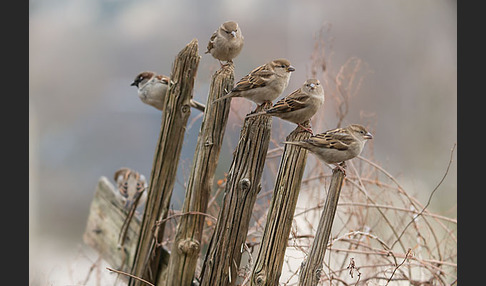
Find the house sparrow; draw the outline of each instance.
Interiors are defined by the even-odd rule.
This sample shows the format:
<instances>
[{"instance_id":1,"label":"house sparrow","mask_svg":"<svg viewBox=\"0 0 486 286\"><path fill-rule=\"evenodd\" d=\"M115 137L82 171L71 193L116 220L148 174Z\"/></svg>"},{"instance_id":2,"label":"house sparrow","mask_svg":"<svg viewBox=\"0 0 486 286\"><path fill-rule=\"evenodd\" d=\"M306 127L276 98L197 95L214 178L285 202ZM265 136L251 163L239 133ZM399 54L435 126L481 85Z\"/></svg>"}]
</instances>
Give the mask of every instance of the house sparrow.
<instances>
[{"instance_id":1,"label":"house sparrow","mask_svg":"<svg viewBox=\"0 0 486 286\"><path fill-rule=\"evenodd\" d=\"M170 78L164 75L158 75L153 72L149 71L145 71L137 75L134 80L131 84L131 86L136 86L138 89L138 94L140 99L145 103L154 107L159 110L163 111L163 105L166 94L168 90L168 86ZM173 84L173 82L170 83Z\"/></svg>"},{"instance_id":2,"label":"house sparrow","mask_svg":"<svg viewBox=\"0 0 486 286\"><path fill-rule=\"evenodd\" d=\"M227 21L220 26L212 35L207 46L207 50L205 53L209 53L215 58L219 60L221 65L221 61L232 62L233 59L238 56L242 49L244 42L244 38L242 34L241 30L236 22L232 21Z\"/></svg>"},{"instance_id":3,"label":"house sparrow","mask_svg":"<svg viewBox=\"0 0 486 286\"><path fill-rule=\"evenodd\" d=\"M296 145L304 148L312 152L316 155L323 161L328 164L334 164L345 173L345 171L341 166L337 164L353 158L357 156L361 153L366 142L366 140L373 138L372 134L367 131L364 127L358 124L353 124L343 128L333 129L313 136L308 139L296 142L283 142L286 144Z\"/></svg>"},{"instance_id":4,"label":"house sparrow","mask_svg":"<svg viewBox=\"0 0 486 286\"><path fill-rule=\"evenodd\" d=\"M147 196L145 190L148 186L144 175L140 174L139 173L128 168L121 168L115 172L114 177L119 192L126 201L125 208L130 209L137 198L137 196L141 196L138 202L139 205L145 202Z\"/></svg>"},{"instance_id":5,"label":"house sparrow","mask_svg":"<svg viewBox=\"0 0 486 286\"><path fill-rule=\"evenodd\" d=\"M139 97L143 102L156 108L157 109L162 111L165 98L168 91L168 87L169 83L174 84L174 82L170 80L170 78L164 75L158 75L153 72L149 71L146 71L139 73L131 84L131 86L136 86L138 89L138 93ZM191 99L189 105L203 112L206 109L204 105L196 101Z\"/></svg>"},{"instance_id":6,"label":"house sparrow","mask_svg":"<svg viewBox=\"0 0 486 286\"><path fill-rule=\"evenodd\" d=\"M311 129L304 127L301 123L311 119L324 102L324 90L318 79L307 79L300 88L278 101L268 110L247 115L249 117L265 114L278 117L285 120L295 123L308 132L313 133Z\"/></svg>"},{"instance_id":7,"label":"house sparrow","mask_svg":"<svg viewBox=\"0 0 486 286\"><path fill-rule=\"evenodd\" d=\"M235 97L243 97L253 101L254 102L259 105L265 102L271 102L279 96L287 86L290 78L291 72L295 71L295 68L291 66L290 62L285 59L277 59L256 68L237 82L235 86L228 94L213 101L213 103L225 99Z\"/></svg>"}]
</instances>

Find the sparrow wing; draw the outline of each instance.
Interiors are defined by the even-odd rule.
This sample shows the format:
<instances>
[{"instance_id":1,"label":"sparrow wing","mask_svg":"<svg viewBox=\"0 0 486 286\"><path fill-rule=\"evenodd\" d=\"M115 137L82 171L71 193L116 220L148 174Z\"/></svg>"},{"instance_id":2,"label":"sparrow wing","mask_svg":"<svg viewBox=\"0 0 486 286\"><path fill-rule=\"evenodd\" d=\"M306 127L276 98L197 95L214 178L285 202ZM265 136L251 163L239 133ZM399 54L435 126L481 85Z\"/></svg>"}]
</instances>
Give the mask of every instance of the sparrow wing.
<instances>
[{"instance_id":1,"label":"sparrow wing","mask_svg":"<svg viewBox=\"0 0 486 286\"><path fill-rule=\"evenodd\" d=\"M156 78L161 82L164 84L168 84L170 80L170 78L164 75L156 75Z\"/></svg>"},{"instance_id":2,"label":"sparrow wing","mask_svg":"<svg viewBox=\"0 0 486 286\"><path fill-rule=\"evenodd\" d=\"M317 147L322 148L336 149L339 150L344 151L349 149L349 145L353 142L354 138L342 129L338 129L330 130L326 132L315 135L305 141Z\"/></svg>"},{"instance_id":3,"label":"sparrow wing","mask_svg":"<svg viewBox=\"0 0 486 286\"><path fill-rule=\"evenodd\" d=\"M213 50L213 44L215 39L217 35L217 31L215 31L212 35L208 43L207 48L207 52L206 50L205 54L209 53L212 48Z\"/></svg>"},{"instance_id":4,"label":"sparrow wing","mask_svg":"<svg viewBox=\"0 0 486 286\"><path fill-rule=\"evenodd\" d=\"M266 86L267 83L270 77L274 75L274 72L269 70L263 65L255 69L238 81L232 91L233 92L243 91L252 89Z\"/></svg>"},{"instance_id":5,"label":"sparrow wing","mask_svg":"<svg viewBox=\"0 0 486 286\"><path fill-rule=\"evenodd\" d=\"M288 95L288 96L281 99L274 104L266 113L286 113L302 109L309 105L310 96L306 95L307 94L302 93L300 89L297 90Z\"/></svg>"}]
</instances>

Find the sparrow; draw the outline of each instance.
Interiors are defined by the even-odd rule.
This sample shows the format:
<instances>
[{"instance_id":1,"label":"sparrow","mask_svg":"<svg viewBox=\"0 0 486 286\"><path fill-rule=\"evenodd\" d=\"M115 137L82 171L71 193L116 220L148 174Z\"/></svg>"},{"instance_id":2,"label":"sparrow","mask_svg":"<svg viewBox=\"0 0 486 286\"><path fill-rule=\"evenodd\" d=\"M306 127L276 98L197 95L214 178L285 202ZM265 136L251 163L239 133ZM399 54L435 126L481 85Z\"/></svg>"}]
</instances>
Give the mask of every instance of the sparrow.
<instances>
[{"instance_id":1,"label":"sparrow","mask_svg":"<svg viewBox=\"0 0 486 286\"><path fill-rule=\"evenodd\" d=\"M277 59L257 67L248 74L239 80L229 93L213 101L213 103L224 99L236 97L243 97L252 101L259 105L263 104L265 102L271 102L279 96L288 85L291 73L296 70L287 59Z\"/></svg>"},{"instance_id":2,"label":"sparrow","mask_svg":"<svg viewBox=\"0 0 486 286\"><path fill-rule=\"evenodd\" d=\"M322 105L325 100L323 87L318 79L307 79L301 87L278 101L268 110L247 115L247 117L250 117L264 114L278 117L296 124L313 135L312 129L304 127L301 123L303 123L312 118L312 117Z\"/></svg>"},{"instance_id":3,"label":"sparrow","mask_svg":"<svg viewBox=\"0 0 486 286\"><path fill-rule=\"evenodd\" d=\"M164 75L159 75L151 71L146 71L139 73L131 84L131 86L136 86L138 89L138 94L141 101L156 108L157 109L162 111L165 97L168 91L169 81L171 85L175 83L168 77ZM191 99L189 105L203 112L206 109L204 105L196 101Z\"/></svg>"},{"instance_id":4,"label":"sparrow","mask_svg":"<svg viewBox=\"0 0 486 286\"><path fill-rule=\"evenodd\" d=\"M321 160L328 164L334 164L345 174L345 170L337 163L342 163L359 155L362 151L367 140L373 138L372 134L367 131L362 125L357 124L353 124L343 128L333 129L310 137L310 138L301 141L293 142L282 142L285 144L296 145L312 152Z\"/></svg>"},{"instance_id":5,"label":"sparrow","mask_svg":"<svg viewBox=\"0 0 486 286\"><path fill-rule=\"evenodd\" d=\"M131 86L136 86L138 89L138 95L142 102L152 106L159 110L163 111L163 105L168 88L169 81L172 85L170 78L164 75L157 75L156 73L149 71L146 71L139 73L131 84Z\"/></svg>"},{"instance_id":6,"label":"sparrow","mask_svg":"<svg viewBox=\"0 0 486 286\"><path fill-rule=\"evenodd\" d=\"M128 168L121 168L115 172L114 177L119 192L126 201L125 205L125 209L130 209L136 200L138 196L141 196L137 204L141 204L145 202L147 196L145 190L148 186L144 175L137 172Z\"/></svg>"},{"instance_id":7,"label":"sparrow","mask_svg":"<svg viewBox=\"0 0 486 286\"><path fill-rule=\"evenodd\" d=\"M210 53L214 58L219 60L221 65L221 61L225 61L230 64L234 58L238 56L242 49L244 42L244 38L242 34L241 30L236 22L232 21L227 21L220 26L212 35L209 41L207 46L207 50L204 54Z\"/></svg>"}]
</instances>

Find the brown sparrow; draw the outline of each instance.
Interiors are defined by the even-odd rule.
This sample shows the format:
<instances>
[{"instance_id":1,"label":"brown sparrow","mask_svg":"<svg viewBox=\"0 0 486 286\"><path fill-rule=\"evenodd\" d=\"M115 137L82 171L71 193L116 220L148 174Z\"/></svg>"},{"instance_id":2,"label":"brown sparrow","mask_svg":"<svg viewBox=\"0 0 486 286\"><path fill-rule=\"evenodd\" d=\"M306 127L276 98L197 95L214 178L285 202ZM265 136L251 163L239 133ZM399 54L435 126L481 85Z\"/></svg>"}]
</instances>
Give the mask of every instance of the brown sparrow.
<instances>
[{"instance_id":1,"label":"brown sparrow","mask_svg":"<svg viewBox=\"0 0 486 286\"><path fill-rule=\"evenodd\" d=\"M207 50L205 53L209 53L215 58L219 60L221 65L221 61L232 62L233 59L238 56L242 49L244 42L244 38L242 34L241 30L236 22L232 21L227 21L220 26L212 35L207 46Z\"/></svg>"},{"instance_id":2,"label":"brown sparrow","mask_svg":"<svg viewBox=\"0 0 486 286\"><path fill-rule=\"evenodd\" d=\"M144 175L140 174L139 173L128 168L121 168L115 172L114 177L119 192L126 201L125 208L130 209L132 205L138 196L141 196L138 202L139 205L145 202L147 196L145 190L148 186Z\"/></svg>"},{"instance_id":3,"label":"brown sparrow","mask_svg":"<svg viewBox=\"0 0 486 286\"><path fill-rule=\"evenodd\" d=\"M312 134L312 130L300 124L311 119L324 102L325 98L323 88L318 79L307 79L300 88L278 101L268 110L247 115L247 117L255 116L265 114L278 117L285 120L295 123L305 130Z\"/></svg>"},{"instance_id":4,"label":"brown sparrow","mask_svg":"<svg viewBox=\"0 0 486 286\"><path fill-rule=\"evenodd\" d=\"M138 89L138 93L139 97L143 102L156 108L157 109L162 111L165 98L168 91L168 87L169 83L174 84L174 82L170 80L170 78L164 75L158 75L153 72L149 71L145 71L137 75L134 80L131 84L131 86L136 86ZM191 99L190 103L189 105L203 112L206 109L204 105L196 101Z\"/></svg>"},{"instance_id":5,"label":"brown sparrow","mask_svg":"<svg viewBox=\"0 0 486 286\"><path fill-rule=\"evenodd\" d=\"M131 84L131 86L136 86L138 89L138 95L141 100L145 103L154 107L159 110L163 110L163 105L166 93L167 93L170 78L164 75L158 75L153 72L149 71L145 71L137 75L134 80Z\"/></svg>"},{"instance_id":6,"label":"brown sparrow","mask_svg":"<svg viewBox=\"0 0 486 286\"><path fill-rule=\"evenodd\" d=\"M285 59L277 59L256 68L237 82L235 86L228 94L213 101L213 103L224 99L235 97L243 97L253 101L254 102L259 105L265 102L271 102L279 96L287 86L290 78L291 72L295 71L295 68L291 66L290 62Z\"/></svg>"},{"instance_id":7,"label":"brown sparrow","mask_svg":"<svg viewBox=\"0 0 486 286\"><path fill-rule=\"evenodd\" d=\"M334 129L312 136L308 139L296 142L283 142L286 144L296 145L304 148L312 152L316 155L323 161L328 164L337 164L351 159L357 156L361 153L366 142L366 140L373 138L372 134L367 131L364 127L358 124L353 124L343 128ZM344 169L339 165L336 166L345 173Z\"/></svg>"}]
</instances>

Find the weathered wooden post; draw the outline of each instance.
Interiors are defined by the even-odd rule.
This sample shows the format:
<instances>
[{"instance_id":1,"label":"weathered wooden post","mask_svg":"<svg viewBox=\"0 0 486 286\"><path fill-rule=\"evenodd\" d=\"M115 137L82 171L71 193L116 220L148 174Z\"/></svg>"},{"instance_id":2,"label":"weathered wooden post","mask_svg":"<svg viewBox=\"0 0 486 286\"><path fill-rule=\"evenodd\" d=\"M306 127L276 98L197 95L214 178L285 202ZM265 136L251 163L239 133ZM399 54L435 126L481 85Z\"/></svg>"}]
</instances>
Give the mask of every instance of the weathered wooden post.
<instances>
[{"instance_id":1,"label":"weathered wooden post","mask_svg":"<svg viewBox=\"0 0 486 286\"><path fill-rule=\"evenodd\" d=\"M260 182L263 171L271 133L271 116L261 115L245 119L237 147L234 153L232 164L228 173L228 178L225 189L225 194L216 225L201 272L201 286L217 286L235 285L237 274L241 259L243 243L245 243L251 215L257 195L261 188ZM256 111L268 110L272 103L265 103L258 107Z\"/></svg>"},{"instance_id":2,"label":"weathered wooden post","mask_svg":"<svg viewBox=\"0 0 486 286\"><path fill-rule=\"evenodd\" d=\"M284 260L284 256L291 228L293 217L305 168L308 150L292 145L285 145L280 164L275 184L274 191L270 206L267 213L267 220L264 231L258 254L256 258L251 277L251 285L259 286L266 285L270 286L279 285L278 281L280 276ZM302 129L302 128L298 127L287 136L286 141L300 141L308 138L312 135ZM310 127L308 121L306 127Z\"/></svg>"},{"instance_id":3,"label":"weathered wooden post","mask_svg":"<svg viewBox=\"0 0 486 286\"><path fill-rule=\"evenodd\" d=\"M185 48L180 51L174 62L171 78L174 83L170 85L165 101L159 138L155 153L149 186L149 190L139 239L132 268L131 274L154 283L159 275L162 249L159 243L163 236L165 224L164 220L167 216L171 197L176 177L176 173L185 132L187 121L190 115L190 108L196 74L200 59L198 52L198 39L193 39ZM129 285L142 285L143 282L136 279L130 278Z\"/></svg>"},{"instance_id":4,"label":"weathered wooden post","mask_svg":"<svg viewBox=\"0 0 486 286\"><path fill-rule=\"evenodd\" d=\"M109 263L112 267L125 272L129 272L133 261L141 226L141 219L135 215L127 226L125 242L123 245L119 245L119 235L127 215L123 202L112 184L106 177L102 176L99 180L96 189L91 205L85 231L83 235L83 241L98 252L103 259ZM162 264L167 265L169 257L168 251L163 250L162 257ZM125 275L120 277L124 280L128 279Z\"/></svg>"},{"instance_id":5,"label":"weathered wooden post","mask_svg":"<svg viewBox=\"0 0 486 286\"><path fill-rule=\"evenodd\" d=\"M212 101L224 95L233 87L234 79L234 67L232 63L224 66L213 75L201 128L199 134L191 172L188 180L182 212L174 242L172 247L166 279L160 277L158 285L175 285L188 286L192 283L201 247L201 240L205 216L197 213L206 213L214 176L223 140L231 102L227 100L212 105Z\"/></svg>"},{"instance_id":6,"label":"weathered wooden post","mask_svg":"<svg viewBox=\"0 0 486 286\"><path fill-rule=\"evenodd\" d=\"M339 168L334 168L329 189L323 211L321 215L316 234L309 253L304 262L302 263L299 278L299 285L304 286L316 286L319 281L323 267L323 262L332 226L338 203L340 192L341 191L345 175Z\"/></svg>"}]
</instances>

